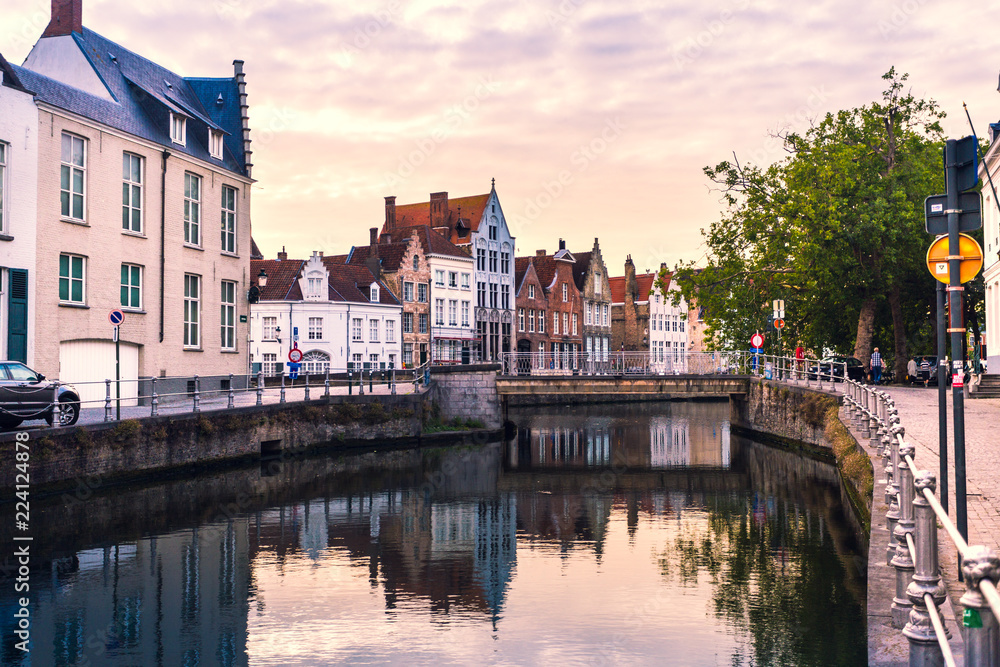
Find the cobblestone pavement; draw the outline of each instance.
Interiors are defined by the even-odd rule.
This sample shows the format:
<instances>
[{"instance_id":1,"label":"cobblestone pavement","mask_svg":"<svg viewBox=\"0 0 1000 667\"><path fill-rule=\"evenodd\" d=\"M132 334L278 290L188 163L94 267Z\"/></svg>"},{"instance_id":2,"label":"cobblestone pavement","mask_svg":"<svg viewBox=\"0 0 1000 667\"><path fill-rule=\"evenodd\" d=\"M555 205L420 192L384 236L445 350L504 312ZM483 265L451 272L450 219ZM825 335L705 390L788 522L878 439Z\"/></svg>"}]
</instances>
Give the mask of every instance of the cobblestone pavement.
<instances>
[{"instance_id":1,"label":"cobblestone pavement","mask_svg":"<svg viewBox=\"0 0 1000 667\"><path fill-rule=\"evenodd\" d=\"M193 400L185 396L169 396L161 398L158 407L158 414L162 416L176 414L187 414L192 412ZM105 410L103 402L98 405L84 406L77 425L99 424L105 422ZM204 411L224 409L228 408L228 395L224 393L205 394L200 397L200 409ZM252 388L248 391L240 390L234 391L234 407L246 407L256 405L256 389ZM122 405L121 412L121 419L149 417L152 408L148 405L129 406ZM281 400L281 388L268 386L262 394L262 404L278 404ZM285 388L285 402L305 401L305 389L301 386ZM388 395L392 393L389 385L376 383L370 388L367 382L364 387L364 394ZM396 394L414 394L414 382L396 384ZM325 387L321 384L310 386L310 398L314 400L323 397ZM31 428L44 428L48 425L42 420L24 421L20 429ZM347 386L331 386L330 391L331 395L345 395L349 392ZM116 406L112 400L112 420L116 415ZM354 395L358 395L358 388L356 384L352 389Z\"/></svg>"}]
</instances>

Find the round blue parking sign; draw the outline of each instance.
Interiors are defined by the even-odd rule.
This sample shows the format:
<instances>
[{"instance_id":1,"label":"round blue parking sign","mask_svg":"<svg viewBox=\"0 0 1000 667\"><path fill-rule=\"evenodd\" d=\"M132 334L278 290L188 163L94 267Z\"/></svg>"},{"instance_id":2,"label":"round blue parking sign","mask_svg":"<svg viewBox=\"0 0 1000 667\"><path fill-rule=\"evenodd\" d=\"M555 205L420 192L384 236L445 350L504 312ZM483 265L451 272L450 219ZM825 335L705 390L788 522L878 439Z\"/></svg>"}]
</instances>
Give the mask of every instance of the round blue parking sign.
<instances>
[{"instance_id":1,"label":"round blue parking sign","mask_svg":"<svg viewBox=\"0 0 1000 667\"><path fill-rule=\"evenodd\" d=\"M109 321L112 325L117 326L121 325L124 320L124 313L119 309L114 309L109 312Z\"/></svg>"}]
</instances>

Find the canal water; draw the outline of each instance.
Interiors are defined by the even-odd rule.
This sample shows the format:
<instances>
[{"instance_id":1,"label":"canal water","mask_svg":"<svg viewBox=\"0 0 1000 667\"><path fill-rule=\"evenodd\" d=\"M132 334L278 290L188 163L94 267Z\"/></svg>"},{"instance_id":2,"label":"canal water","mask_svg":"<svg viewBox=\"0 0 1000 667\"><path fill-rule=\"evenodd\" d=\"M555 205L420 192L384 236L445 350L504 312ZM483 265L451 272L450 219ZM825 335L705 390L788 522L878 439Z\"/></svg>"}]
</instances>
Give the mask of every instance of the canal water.
<instances>
[{"instance_id":1,"label":"canal water","mask_svg":"<svg viewBox=\"0 0 1000 667\"><path fill-rule=\"evenodd\" d=\"M0 595L3 665L209 665L464 664L863 665L866 659L865 554L842 507L836 471L831 465L734 436L729 429L726 403L663 403L638 405L533 408L512 413L517 435L506 442L470 442L434 449L363 452L341 457L295 458L180 480L100 491L99 480L79 480L76 490L32 505L31 660L16 649L12 615L17 605L11 570L6 570ZM13 507L0 506L5 527L13 524Z\"/></svg>"}]
</instances>

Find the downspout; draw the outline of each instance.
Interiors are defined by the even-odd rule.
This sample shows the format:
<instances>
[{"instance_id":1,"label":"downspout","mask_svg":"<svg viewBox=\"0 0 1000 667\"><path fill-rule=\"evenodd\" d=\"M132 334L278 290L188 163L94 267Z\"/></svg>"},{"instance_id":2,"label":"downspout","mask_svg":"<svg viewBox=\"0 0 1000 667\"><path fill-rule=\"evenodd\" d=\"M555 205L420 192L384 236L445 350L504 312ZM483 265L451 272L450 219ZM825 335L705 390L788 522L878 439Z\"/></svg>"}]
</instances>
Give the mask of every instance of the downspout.
<instances>
[{"instance_id":1,"label":"downspout","mask_svg":"<svg viewBox=\"0 0 1000 667\"><path fill-rule=\"evenodd\" d=\"M163 150L162 155L161 184L161 218L160 241L160 265L159 270L160 276L159 305L159 342L163 342L164 338L165 316L164 310L165 304L165 219L166 183L167 161L171 154L169 150Z\"/></svg>"},{"instance_id":2,"label":"downspout","mask_svg":"<svg viewBox=\"0 0 1000 667\"><path fill-rule=\"evenodd\" d=\"M349 373L350 368L351 352L351 317L350 302L347 302L347 315L348 315L346 324L347 331L347 353L345 357L345 367Z\"/></svg>"}]
</instances>

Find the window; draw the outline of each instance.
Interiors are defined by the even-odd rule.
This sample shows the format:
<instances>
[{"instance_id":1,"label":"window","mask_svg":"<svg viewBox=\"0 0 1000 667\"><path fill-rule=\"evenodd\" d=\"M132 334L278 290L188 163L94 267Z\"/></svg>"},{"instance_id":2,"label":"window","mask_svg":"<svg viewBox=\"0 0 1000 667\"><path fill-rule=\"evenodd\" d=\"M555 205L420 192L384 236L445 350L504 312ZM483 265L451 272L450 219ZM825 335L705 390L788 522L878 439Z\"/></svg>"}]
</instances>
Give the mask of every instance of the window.
<instances>
[{"instance_id":1,"label":"window","mask_svg":"<svg viewBox=\"0 0 1000 667\"><path fill-rule=\"evenodd\" d=\"M379 342L379 319L369 319L370 332L370 336L369 340L372 342Z\"/></svg>"},{"instance_id":2,"label":"window","mask_svg":"<svg viewBox=\"0 0 1000 667\"><path fill-rule=\"evenodd\" d=\"M417 285L418 289L418 302L423 303L428 303L428 283L420 283Z\"/></svg>"},{"instance_id":3,"label":"window","mask_svg":"<svg viewBox=\"0 0 1000 667\"><path fill-rule=\"evenodd\" d=\"M379 360L379 355L376 353L370 353L369 358L370 368L374 369L378 368Z\"/></svg>"},{"instance_id":4,"label":"window","mask_svg":"<svg viewBox=\"0 0 1000 667\"><path fill-rule=\"evenodd\" d=\"M370 302L376 303L380 301L379 292L379 288L377 284L371 284L369 291Z\"/></svg>"},{"instance_id":5,"label":"window","mask_svg":"<svg viewBox=\"0 0 1000 667\"><path fill-rule=\"evenodd\" d=\"M429 325L429 315L426 313L421 313L419 316L419 329L418 333L424 334L428 333Z\"/></svg>"},{"instance_id":6,"label":"window","mask_svg":"<svg viewBox=\"0 0 1000 667\"><path fill-rule=\"evenodd\" d=\"M680 323L680 332L685 332L685 321L682 319Z\"/></svg>"},{"instance_id":7,"label":"window","mask_svg":"<svg viewBox=\"0 0 1000 667\"><path fill-rule=\"evenodd\" d=\"M59 260L59 302L81 304L85 303L85 271L86 259L80 256L65 254L61 254Z\"/></svg>"},{"instance_id":8,"label":"window","mask_svg":"<svg viewBox=\"0 0 1000 667\"><path fill-rule=\"evenodd\" d=\"M317 350L313 350L304 354L302 361L306 374L316 374L325 373L329 370L330 364L330 357L327 353Z\"/></svg>"},{"instance_id":9,"label":"window","mask_svg":"<svg viewBox=\"0 0 1000 667\"><path fill-rule=\"evenodd\" d=\"M322 278L316 277L309 277L307 280L307 297L316 297L321 296L322 284Z\"/></svg>"},{"instance_id":10,"label":"window","mask_svg":"<svg viewBox=\"0 0 1000 667\"><path fill-rule=\"evenodd\" d=\"M522 308L518 310L518 329L521 333L525 331L525 310Z\"/></svg>"},{"instance_id":11,"label":"window","mask_svg":"<svg viewBox=\"0 0 1000 667\"><path fill-rule=\"evenodd\" d=\"M470 289L470 273L461 273L461 289L466 290Z\"/></svg>"},{"instance_id":12,"label":"window","mask_svg":"<svg viewBox=\"0 0 1000 667\"><path fill-rule=\"evenodd\" d=\"M678 323L676 317L673 321L672 326L672 331L677 332L678 330Z\"/></svg>"},{"instance_id":13,"label":"window","mask_svg":"<svg viewBox=\"0 0 1000 667\"><path fill-rule=\"evenodd\" d=\"M493 273L497 272L498 266L498 252L495 250L489 250L489 271Z\"/></svg>"},{"instance_id":14,"label":"window","mask_svg":"<svg viewBox=\"0 0 1000 667\"><path fill-rule=\"evenodd\" d=\"M415 256L413 257L412 266L414 271L420 270L419 269L419 257Z\"/></svg>"},{"instance_id":15,"label":"window","mask_svg":"<svg viewBox=\"0 0 1000 667\"><path fill-rule=\"evenodd\" d=\"M220 313L221 325L221 348L224 350L236 350L236 340L235 336L236 330L235 324L236 318L236 283L232 281L221 281Z\"/></svg>"},{"instance_id":16,"label":"window","mask_svg":"<svg viewBox=\"0 0 1000 667\"><path fill-rule=\"evenodd\" d=\"M413 282L404 282L403 287L403 298L404 302L413 302Z\"/></svg>"},{"instance_id":17,"label":"window","mask_svg":"<svg viewBox=\"0 0 1000 667\"><path fill-rule=\"evenodd\" d=\"M544 311L539 310L538 315L538 333L545 333L545 322Z\"/></svg>"},{"instance_id":18,"label":"window","mask_svg":"<svg viewBox=\"0 0 1000 667\"><path fill-rule=\"evenodd\" d=\"M660 304L660 295L658 294L656 295L654 295L655 300L655 304L658 305Z\"/></svg>"},{"instance_id":19,"label":"window","mask_svg":"<svg viewBox=\"0 0 1000 667\"><path fill-rule=\"evenodd\" d=\"M572 317L572 335L577 335L578 331L578 314L573 312Z\"/></svg>"},{"instance_id":20,"label":"window","mask_svg":"<svg viewBox=\"0 0 1000 667\"><path fill-rule=\"evenodd\" d=\"M601 296L602 284L603 284L600 276L596 274L594 276L594 295Z\"/></svg>"},{"instance_id":21,"label":"window","mask_svg":"<svg viewBox=\"0 0 1000 667\"><path fill-rule=\"evenodd\" d=\"M482 271L486 271L486 250L483 248L477 248L477 270Z\"/></svg>"},{"instance_id":22,"label":"window","mask_svg":"<svg viewBox=\"0 0 1000 667\"><path fill-rule=\"evenodd\" d=\"M222 159L223 155L223 133L216 130L209 130L209 150L211 157L218 159Z\"/></svg>"},{"instance_id":23,"label":"window","mask_svg":"<svg viewBox=\"0 0 1000 667\"><path fill-rule=\"evenodd\" d=\"M532 334L535 330L535 309L528 309L528 332ZM521 330L523 331L523 327Z\"/></svg>"},{"instance_id":24,"label":"window","mask_svg":"<svg viewBox=\"0 0 1000 667\"><path fill-rule=\"evenodd\" d=\"M62 217L80 221L85 220L85 181L86 159L86 142L82 138L62 133L60 186L61 194L61 213Z\"/></svg>"},{"instance_id":25,"label":"window","mask_svg":"<svg viewBox=\"0 0 1000 667\"><path fill-rule=\"evenodd\" d=\"M275 375L277 371L277 353L262 353L262 367L261 369L264 375L268 376Z\"/></svg>"},{"instance_id":26,"label":"window","mask_svg":"<svg viewBox=\"0 0 1000 667\"><path fill-rule=\"evenodd\" d=\"M268 317L266 316L262 318L262 340L277 340L277 317Z\"/></svg>"},{"instance_id":27,"label":"window","mask_svg":"<svg viewBox=\"0 0 1000 667\"><path fill-rule=\"evenodd\" d=\"M461 308L461 320L462 326L467 327L470 325L470 305L471 305L469 301L462 301Z\"/></svg>"},{"instance_id":28,"label":"window","mask_svg":"<svg viewBox=\"0 0 1000 667\"><path fill-rule=\"evenodd\" d=\"M234 188L227 186L222 186L222 193L221 224L221 246L222 252L235 254L237 252L236 241L236 198L237 192Z\"/></svg>"},{"instance_id":29,"label":"window","mask_svg":"<svg viewBox=\"0 0 1000 667\"><path fill-rule=\"evenodd\" d=\"M362 341L362 318L352 318L352 341Z\"/></svg>"},{"instance_id":30,"label":"window","mask_svg":"<svg viewBox=\"0 0 1000 667\"><path fill-rule=\"evenodd\" d=\"M386 338L386 343L396 343L395 330L395 320L387 320L385 324Z\"/></svg>"},{"instance_id":31,"label":"window","mask_svg":"<svg viewBox=\"0 0 1000 667\"><path fill-rule=\"evenodd\" d=\"M501 253L501 273L510 273L510 253L505 251Z\"/></svg>"},{"instance_id":32,"label":"window","mask_svg":"<svg viewBox=\"0 0 1000 667\"><path fill-rule=\"evenodd\" d=\"M502 308L505 309L510 309L510 286L506 284L501 286Z\"/></svg>"},{"instance_id":33,"label":"window","mask_svg":"<svg viewBox=\"0 0 1000 667\"><path fill-rule=\"evenodd\" d=\"M559 332L559 313L553 313L553 334L558 336Z\"/></svg>"},{"instance_id":34,"label":"window","mask_svg":"<svg viewBox=\"0 0 1000 667\"><path fill-rule=\"evenodd\" d=\"M186 119L178 114L170 113L170 133L171 139L174 143L185 144L186 140Z\"/></svg>"},{"instance_id":35,"label":"window","mask_svg":"<svg viewBox=\"0 0 1000 667\"><path fill-rule=\"evenodd\" d=\"M477 305L480 307L486 307L486 284L480 282L477 286Z\"/></svg>"},{"instance_id":36,"label":"window","mask_svg":"<svg viewBox=\"0 0 1000 667\"><path fill-rule=\"evenodd\" d=\"M490 240L497 240L498 230L497 226L494 224L490 224L488 228L489 230L489 236Z\"/></svg>"},{"instance_id":37,"label":"window","mask_svg":"<svg viewBox=\"0 0 1000 667\"><path fill-rule=\"evenodd\" d=\"M494 283L489 285L490 291L490 308L498 308L498 285Z\"/></svg>"},{"instance_id":38,"label":"window","mask_svg":"<svg viewBox=\"0 0 1000 667\"><path fill-rule=\"evenodd\" d=\"M450 288L458 288L458 276L457 272L449 272L448 277L448 284Z\"/></svg>"},{"instance_id":39,"label":"window","mask_svg":"<svg viewBox=\"0 0 1000 667\"><path fill-rule=\"evenodd\" d=\"M562 301L567 303L568 299L568 287L566 283L562 283Z\"/></svg>"},{"instance_id":40,"label":"window","mask_svg":"<svg viewBox=\"0 0 1000 667\"><path fill-rule=\"evenodd\" d=\"M604 303L603 308L603 326L608 326L609 322L609 305Z\"/></svg>"},{"instance_id":41,"label":"window","mask_svg":"<svg viewBox=\"0 0 1000 667\"><path fill-rule=\"evenodd\" d=\"M404 312L403 314L402 325L403 333L413 333L413 313L408 313Z\"/></svg>"},{"instance_id":42,"label":"window","mask_svg":"<svg viewBox=\"0 0 1000 667\"><path fill-rule=\"evenodd\" d=\"M586 326L592 324L592 315L593 305L591 302L587 302L586 309L585 322Z\"/></svg>"},{"instance_id":43,"label":"window","mask_svg":"<svg viewBox=\"0 0 1000 667\"><path fill-rule=\"evenodd\" d=\"M4 143L0 142L0 233L4 233L6 229L5 226L6 221L5 210L5 185L7 161L7 157L8 145Z\"/></svg>"},{"instance_id":44,"label":"window","mask_svg":"<svg viewBox=\"0 0 1000 667\"><path fill-rule=\"evenodd\" d=\"M435 299L435 324L438 326L444 326L444 299Z\"/></svg>"},{"instance_id":45,"label":"window","mask_svg":"<svg viewBox=\"0 0 1000 667\"><path fill-rule=\"evenodd\" d=\"M569 317L568 313L563 312L562 315L562 327L563 335L570 335L569 324Z\"/></svg>"},{"instance_id":46,"label":"window","mask_svg":"<svg viewBox=\"0 0 1000 667\"><path fill-rule=\"evenodd\" d=\"M184 279L184 319L183 324L184 328L183 345L187 348L200 348L200 295L201 291L200 276L185 274Z\"/></svg>"},{"instance_id":47,"label":"window","mask_svg":"<svg viewBox=\"0 0 1000 667\"><path fill-rule=\"evenodd\" d=\"M310 317L308 320L308 340L323 340L323 317Z\"/></svg>"},{"instance_id":48,"label":"window","mask_svg":"<svg viewBox=\"0 0 1000 667\"><path fill-rule=\"evenodd\" d=\"M142 269L140 266L128 264L121 264L120 302L122 307L133 309L142 309L141 279L142 275Z\"/></svg>"},{"instance_id":49,"label":"window","mask_svg":"<svg viewBox=\"0 0 1000 667\"><path fill-rule=\"evenodd\" d=\"M403 364L407 366L413 364L413 343L403 343Z\"/></svg>"},{"instance_id":50,"label":"window","mask_svg":"<svg viewBox=\"0 0 1000 667\"><path fill-rule=\"evenodd\" d=\"M352 353L352 363L351 365L353 369L360 369L362 366L362 353Z\"/></svg>"},{"instance_id":51,"label":"window","mask_svg":"<svg viewBox=\"0 0 1000 667\"><path fill-rule=\"evenodd\" d=\"M444 286L444 270L435 270L435 286Z\"/></svg>"},{"instance_id":52,"label":"window","mask_svg":"<svg viewBox=\"0 0 1000 667\"><path fill-rule=\"evenodd\" d=\"M193 174L185 173L184 178L184 243L200 246L200 230L201 178Z\"/></svg>"},{"instance_id":53,"label":"window","mask_svg":"<svg viewBox=\"0 0 1000 667\"><path fill-rule=\"evenodd\" d=\"M457 326L458 324L457 316L458 302L457 300L449 300L448 307L448 318L449 326Z\"/></svg>"},{"instance_id":54,"label":"window","mask_svg":"<svg viewBox=\"0 0 1000 667\"><path fill-rule=\"evenodd\" d=\"M123 153L122 220L122 226L123 230L135 233L142 233L142 157L128 153Z\"/></svg>"}]
</instances>

